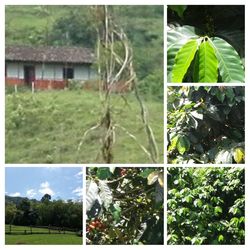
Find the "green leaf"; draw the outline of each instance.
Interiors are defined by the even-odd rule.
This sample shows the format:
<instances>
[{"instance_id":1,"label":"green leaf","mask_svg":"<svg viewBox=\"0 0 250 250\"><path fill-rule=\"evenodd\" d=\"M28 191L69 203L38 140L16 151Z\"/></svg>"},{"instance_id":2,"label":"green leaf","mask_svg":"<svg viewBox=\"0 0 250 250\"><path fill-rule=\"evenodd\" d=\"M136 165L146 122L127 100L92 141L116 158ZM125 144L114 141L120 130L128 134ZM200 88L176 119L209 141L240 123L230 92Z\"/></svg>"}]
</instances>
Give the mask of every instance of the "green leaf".
<instances>
[{"instance_id":1,"label":"green leaf","mask_svg":"<svg viewBox=\"0 0 250 250\"><path fill-rule=\"evenodd\" d=\"M172 139L171 140L170 146L168 147L168 151L172 151L176 148L179 137L179 135L176 136Z\"/></svg>"},{"instance_id":2,"label":"green leaf","mask_svg":"<svg viewBox=\"0 0 250 250\"><path fill-rule=\"evenodd\" d=\"M191 40L185 44L178 52L175 58L175 63L173 67L172 76L172 82L179 83L181 83L192 61L193 60L198 47L198 43L197 40Z\"/></svg>"},{"instance_id":3,"label":"green leaf","mask_svg":"<svg viewBox=\"0 0 250 250\"><path fill-rule=\"evenodd\" d=\"M97 176L100 180L104 180L110 178L112 175L112 173L111 173L109 168L107 167L99 167L97 170Z\"/></svg>"},{"instance_id":4,"label":"green leaf","mask_svg":"<svg viewBox=\"0 0 250 250\"><path fill-rule=\"evenodd\" d=\"M225 95L224 91L222 91L219 89L217 89L216 96L218 100L222 103L223 103L225 99Z\"/></svg>"},{"instance_id":5,"label":"green leaf","mask_svg":"<svg viewBox=\"0 0 250 250\"><path fill-rule=\"evenodd\" d=\"M223 242L224 240L224 236L223 235L219 235L218 238L218 242Z\"/></svg>"},{"instance_id":6,"label":"green leaf","mask_svg":"<svg viewBox=\"0 0 250 250\"><path fill-rule=\"evenodd\" d=\"M225 95L226 95L230 102L232 102L235 96L235 95L234 91L232 87L228 87L223 91L225 91Z\"/></svg>"},{"instance_id":7,"label":"green leaf","mask_svg":"<svg viewBox=\"0 0 250 250\"><path fill-rule=\"evenodd\" d=\"M219 71L223 82L244 82L245 78L245 75L243 65L240 57L234 48L228 43L223 39L216 37L211 40L210 41L214 48L216 56L218 60L219 64Z\"/></svg>"},{"instance_id":8,"label":"green leaf","mask_svg":"<svg viewBox=\"0 0 250 250\"><path fill-rule=\"evenodd\" d=\"M139 174L141 177L146 179L150 174L150 173L154 172L154 168L147 168L144 170Z\"/></svg>"},{"instance_id":9,"label":"green leaf","mask_svg":"<svg viewBox=\"0 0 250 250\"><path fill-rule=\"evenodd\" d=\"M114 204L113 208L114 208L113 212L112 213L113 217L116 222L119 222L120 220L121 213L121 209L119 205L118 204Z\"/></svg>"},{"instance_id":10,"label":"green leaf","mask_svg":"<svg viewBox=\"0 0 250 250\"><path fill-rule=\"evenodd\" d=\"M222 208L220 206L216 206L214 209L215 216L216 215L220 215L218 214L222 213Z\"/></svg>"},{"instance_id":11,"label":"green leaf","mask_svg":"<svg viewBox=\"0 0 250 250\"><path fill-rule=\"evenodd\" d=\"M193 38L197 38L199 37L195 34L196 28L192 26L185 25L180 27L171 28L167 25L167 78L169 82L171 82L172 76L172 72L173 66L175 62L175 58L177 53L183 45L187 43L187 41Z\"/></svg>"},{"instance_id":12,"label":"green leaf","mask_svg":"<svg viewBox=\"0 0 250 250\"><path fill-rule=\"evenodd\" d=\"M189 151L190 147L190 143L187 136L180 136L178 139L176 146L179 153L183 155L185 152Z\"/></svg>"},{"instance_id":13,"label":"green leaf","mask_svg":"<svg viewBox=\"0 0 250 250\"><path fill-rule=\"evenodd\" d=\"M167 224L171 224L171 223L176 221L176 218L171 215L168 215L167 218Z\"/></svg>"},{"instance_id":14,"label":"green leaf","mask_svg":"<svg viewBox=\"0 0 250 250\"><path fill-rule=\"evenodd\" d=\"M236 227L238 227L239 221L240 220L236 217L232 217L234 218L231 218L230 222L230 226L232 226L232 225Z\"/></svg>"},{"instance_id":15,"label":"green leaf","mask_svg":"<svg viewBox=\"0 0 250 250\"><path fill-rule=\"evenodd\" d=\"M245 222L245 217L241 216L243 217L240 217L239 222L240 223L244 222L243 223Z\"/></svg>"},{"instance_id":16,"label":"green leaf","mask_svg":"<svg viewBox=\"0 0 250 250\"><path fill-rule=\"evenodd\" d=\"M169 8L175 12L176 12L178 16L182 19L183 19L183 14L185 11L187 7L186 5L169 5L168 8Z\"/></svg>"},{"instance_id":17,"label":"green leaf","mask_svg":"<svg viewBox=\"0 0 250 250\"><path fill-rule=\"evenodd\" d=\"M230 213L234 214L232 215L241 214L241 210L237 207L234 206L229 209L229 213Z\"/></svg>"},{"instance_id":18,"label":"green leaf","mask_svg":"<svg viewBox=\"0 0 250 250\"><path fill-rule=\"evenodd\" d=\"M193 198L191 195L189 195L185 197L184 200L185 202L190 203L192 202Z\"/></svg>"},{"instance_id":19,"label":"green leaf","mask_svg":"<svg viewBox=\"0 0 250 250\"><path fill-rule=\"evenodd\" d=\"M196 199L194 202L194 206L196 207L200 207L198 208L202 207L203 204L201 200L200 199Z\"/></svg>"},{"instance_id":20,"label":"green leaf","mask_svg":"<svg viewBox=\"0 0 250 250\"><path fill-rule=\"evenodd\" d=\"M236 148L235 150L234 148L233 157L235 161L235 162L239 164L240 163L244 163L245 159L245 152L243 148Z\"/></svg>"},{"instance_id":21,"label":"green leaf","mask_svg":"<svg viewBox=\"0 0 250 250\"><path fill-rule=\"evenodd\" d=\"M199 55L199 66L198 64L199 70L199 74L198 72L199 77L198 82L205 83L216 83L218 79L218 62L213 48L210 44L207 37L203 39L205 39L201 44L198 51Z\"/></svg>"}]
</instances>

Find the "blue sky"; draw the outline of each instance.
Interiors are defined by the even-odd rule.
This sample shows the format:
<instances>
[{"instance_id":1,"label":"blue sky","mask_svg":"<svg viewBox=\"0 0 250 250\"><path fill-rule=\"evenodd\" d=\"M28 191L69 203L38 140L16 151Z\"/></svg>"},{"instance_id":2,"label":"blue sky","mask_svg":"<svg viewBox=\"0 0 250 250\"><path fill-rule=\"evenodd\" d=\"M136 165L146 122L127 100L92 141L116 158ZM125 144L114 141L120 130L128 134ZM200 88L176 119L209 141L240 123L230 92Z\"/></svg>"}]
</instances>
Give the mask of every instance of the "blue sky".
<instances>
[{"instance_id":1,"label":"blue sky","mask_svg":"<svg viewBox=\"0 0 250 250\"><path fill-rule=\"evenodd\" d=\"M57 199L67 200L68 199L78 200L82 200L82 167L7 167L5 170L5 194L11 196L15 196L26 197L34 199L40 200L44 194L48 193L52 196L52 200Z\"/></svg>"}]
</instances>

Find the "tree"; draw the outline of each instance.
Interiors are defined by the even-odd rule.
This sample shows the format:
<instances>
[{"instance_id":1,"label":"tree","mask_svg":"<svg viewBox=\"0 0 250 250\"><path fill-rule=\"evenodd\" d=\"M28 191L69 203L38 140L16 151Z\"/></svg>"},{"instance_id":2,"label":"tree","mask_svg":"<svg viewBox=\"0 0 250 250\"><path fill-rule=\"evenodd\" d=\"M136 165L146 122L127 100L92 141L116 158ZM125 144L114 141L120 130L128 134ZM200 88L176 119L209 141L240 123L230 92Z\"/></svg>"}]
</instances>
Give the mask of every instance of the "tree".
<instances>
[{"instance_id":1,"label":"tree","mask_svg":"<svg viewBox=\"0 0 250 250\"><path fill-rule=\"evenodd\" d=\"M31 204L28 198L24 198L17 206L18 212L14 222L15 224L16 222L20 225L30 225L31 223L30 213L31 211Z\"/></svg>"},{"instance_id":2,"label":"tree","mask_svg":"<svg viewBox=\"0 0 250 250\"><path fill-rule=\"evenodd\" d=\"M17 214L17 209L15 204L9 203L11 204L6 204L5 209L5 224L12 224L15 218L16 212Z\"/></svg>"},{"instance_id":3,"label":"tree","mask_svg":"<svg viewBox=\"0 0 250 250\"><path fill-rule=\"evenodd\" d=\"M49 201L50 196L48 195L44 195L45 199L41 199L41 201L34 200L30 200L26 198L22 198L21 202L17 204L9 203L9 202L5 204L5 219L6 217L5 223L8 224L10 223L14 225L24 225L28 226L32 225L41 226L48 226L65 227L70 228L74 230L82 230L82 202L70 201L65 202L60 200Z\"/></svg>"},{"instance_id":4,"label":"tree","mask_svg":"<svg viewBox=\"0 0 250 250\"><path fill-rule=\"evenodd\" d=\"M51 195L47 194L46 194L42 197L41 202L45 203L49 203L49 202L51 199Z\"/></svg>"},{"instance_id":5,"label":"tree","mask_svg":"<svg viewBox=\"0 0 250 250\"><path fill-rule=\"evenodd\" d=\"M84 9L80 8L71 8L68 14L59 18L55 21L50 33L49 38L50 36L50 43L54 45L75 46L83 46L93 48L95 47L97 36L96 38L96 33L90 13L91 11L90 7L85 7Z\"/></svg>"}]
</instances>

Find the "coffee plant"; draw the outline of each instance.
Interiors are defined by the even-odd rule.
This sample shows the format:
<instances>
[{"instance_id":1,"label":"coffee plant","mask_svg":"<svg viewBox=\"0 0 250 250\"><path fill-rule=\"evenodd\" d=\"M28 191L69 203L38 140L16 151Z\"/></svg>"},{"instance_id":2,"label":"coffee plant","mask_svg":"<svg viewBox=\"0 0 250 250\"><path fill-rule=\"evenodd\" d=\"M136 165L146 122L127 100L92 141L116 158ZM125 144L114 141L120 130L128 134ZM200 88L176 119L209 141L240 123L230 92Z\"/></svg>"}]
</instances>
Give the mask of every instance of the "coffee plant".
<instances>
[{"instance_id":1,"label":"coffee plant","mask_svg":"<svg viewBox=\"0 0 250 250\"><path fill-rule=\"evenodd\" d=\"M86 235L87 239L87 244L163 244L163 168L134 168L100 167L98 168L92 167L87 169L86 193L87 229Z\"/></svg>"},{"instance_id":2,"label":"coffee plant","mask_svg":"<svg viewBox=\"0 0 250 250\"><path fill-rule=\"evenodd\" d=\"M167 124L168 145L167 154L169 163L214 163L218 164L239 163L244 163L245 159L244 144L245 137L244 114L245 97L244 96L244 87L222 87L198 86L196 87L168 87L167 96Z\"/></svg>"},{"instance_id":3,"label":"coffee plant","mask_svg":"<svg viewBox=\"0 0 250 250\"><path fill-rule=\"evenodd\" d=\"M231 168L227 167L221 168L216 167L196 168L191 167L189 168L173 167L168 169L167 220L167 240L168 244L190 244L194 245L207 244L244 244L245 240L245 197L244 195L245 191L244 168Z\"/></svg>"},{"instance_id":4,"label":"coffee plant","mask_svg":"<svg viewBox=\"0 0 250 250\"><path fill-rule=\"evenodd\" d=\"M178 18L173 20L173 22L168 24L167 41L167 60L168 82L178 83L185 82L198 82L202 83L223 82L244 82L245 75L243 62L241 57L235 48L230 44L234 30L232 29L230 33L226 30L225 32L226 27L222 26L222 30L215 30L216 26L217 26L216 19L218 15L222 15L217 9L210 7L201 7L205 17L201 18L192 10L197 7L189 6L169 6L170 11L172 10L178 14ZM187 25L185 24L191 22L189 16L191 14L197 17L197 21L206 23L202 27L198 28L197 26ZM225 6L221 7L221 11L227 10ZM242 16L238 17L237 18L243 21ZM224 18L227 20L228 16ZM210 13L214 11L216 13Z\"/></svg>"}]
</instances>

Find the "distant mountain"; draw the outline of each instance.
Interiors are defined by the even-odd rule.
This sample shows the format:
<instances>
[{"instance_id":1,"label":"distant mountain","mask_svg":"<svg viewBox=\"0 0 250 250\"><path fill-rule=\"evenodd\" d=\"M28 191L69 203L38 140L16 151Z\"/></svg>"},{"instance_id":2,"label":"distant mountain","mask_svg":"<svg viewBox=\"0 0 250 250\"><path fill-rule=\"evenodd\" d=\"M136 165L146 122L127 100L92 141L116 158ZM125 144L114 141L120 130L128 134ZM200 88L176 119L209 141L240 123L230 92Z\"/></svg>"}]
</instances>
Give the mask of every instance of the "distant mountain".
<instances>
[{"instance_id":1,"label":"distant mountain","mask_svg":"<svg viewBox=\"0 0 250 250\"><path fill-rule=\"evenodd\" d=\"M21 203L23 201L21 200L27 199L33 203L41 203L41 201L39 200L34 199L30 199L26 197L14 197L6 195L5 196L5 204L13 203L13 204L17 205ZM71 202L76 203L81 203L82 201L82 199L74 200L63 200L59 197L56 198L58 199L53 199L53 201L63 201L65 203Z\"/></svg>"},{"instance_id":2,"label":"distant mountain","mask_svg":"<svg viewBox=\"0 0 250 250\"><path fill-rule=\"evenodd\" d=\"M36 200L37 199L29 199L26 197L14 197L6 195L5 196L5 202L6 204L11 203L13 203L17 205L21 203L23 201L21 200L27 199L33 202L41 202Z\"/></svg>"}]
</instances>

